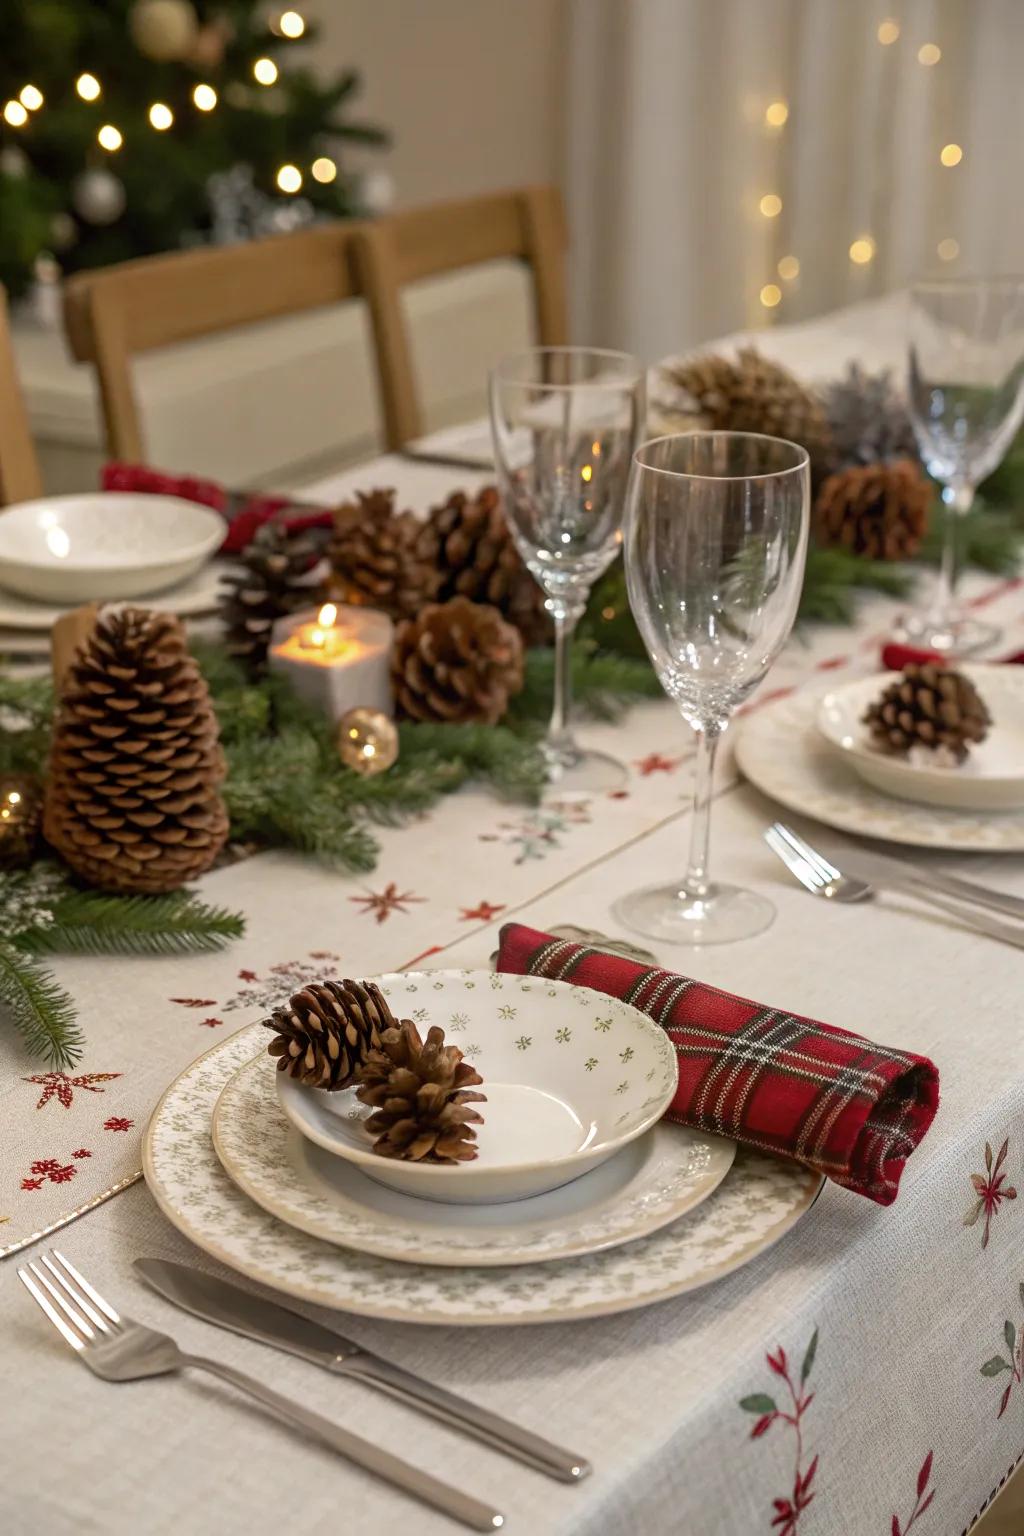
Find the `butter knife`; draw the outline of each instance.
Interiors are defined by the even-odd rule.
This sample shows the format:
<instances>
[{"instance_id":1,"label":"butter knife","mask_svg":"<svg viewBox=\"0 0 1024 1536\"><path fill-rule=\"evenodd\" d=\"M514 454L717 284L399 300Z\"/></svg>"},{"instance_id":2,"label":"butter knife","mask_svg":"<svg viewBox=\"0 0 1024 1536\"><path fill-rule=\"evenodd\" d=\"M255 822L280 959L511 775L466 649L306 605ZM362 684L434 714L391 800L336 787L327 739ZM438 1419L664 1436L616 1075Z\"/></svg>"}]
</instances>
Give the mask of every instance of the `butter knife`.
<instances>
[{"instance_id":1,"label":"butter knife","mask_svg":"<svg viewBox=\"0 0 1024 1536\"><path fill-rule=\"evenodd\" d=\"M384 1392L562 1482L580 1482L592 1469L587 1461L504 1418L402 1368L355 1343L333 1329L236 1285L188 1265L152 1258L134 1259L133 1267L142 1280L176 1306L215 1325L281 1349L342 1376L358 1379Z\"/></svg>"}]
</instances>

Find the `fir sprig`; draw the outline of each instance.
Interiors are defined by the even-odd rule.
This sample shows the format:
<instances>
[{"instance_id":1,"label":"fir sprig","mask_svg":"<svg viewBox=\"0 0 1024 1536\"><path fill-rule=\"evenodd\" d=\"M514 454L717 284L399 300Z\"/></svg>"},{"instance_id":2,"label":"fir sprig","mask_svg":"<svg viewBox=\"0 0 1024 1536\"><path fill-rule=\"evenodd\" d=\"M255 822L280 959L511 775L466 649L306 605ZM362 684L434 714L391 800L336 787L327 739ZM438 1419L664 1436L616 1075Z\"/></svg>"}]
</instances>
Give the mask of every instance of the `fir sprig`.
<instances>
[{"instance_id":1,"label":"fir sprig","mask_svg":"<svg viewBox=\"0 0 1024 1536\"><path fill-rule=\"evenodd\" d=\"M77 1021L74 1001L36 959L3 942L0 946L0 1002L5 1006L31 1054L42 1056L52 1068L69 1069L79 1060L85 1044Z\"/></svg>"},{"instance_id":2,"label":"fir sprig","mask_svg":"<svg viewBox=\"0 0 1024 1536\"><path fill-rule=\"evenodd\" d=\"M244 933L244 919L238 914L206 904L185 891L153 896L119 896L90 891L70 891L51 907L51 921L30 928L16 935L13 942L19 950L35 955L73 954L170 955L216 951Z\"/></svg>"}]
</instances>

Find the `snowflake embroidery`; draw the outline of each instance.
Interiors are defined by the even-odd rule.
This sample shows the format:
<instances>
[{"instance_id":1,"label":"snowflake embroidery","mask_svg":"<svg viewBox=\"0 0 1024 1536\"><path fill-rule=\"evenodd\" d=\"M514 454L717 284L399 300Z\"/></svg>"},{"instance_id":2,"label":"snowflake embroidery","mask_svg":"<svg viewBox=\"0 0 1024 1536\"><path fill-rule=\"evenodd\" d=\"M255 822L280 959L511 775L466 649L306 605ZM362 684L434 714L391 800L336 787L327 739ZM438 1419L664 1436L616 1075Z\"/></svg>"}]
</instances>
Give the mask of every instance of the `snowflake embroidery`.
<instances>
[{"instance_id":1,"label":"snowflake embroidery","mask_svg":"<svg viewBox=\"0 0 1024 1536\"><path fill-rule=\"evenodd\" d=\"M620 1095L629 1090L629 1080L624 1080L619 1083L615 1090L616 1095Z\"/></svg>"},{"instance_id":2,"label":"snowflake embroidery","mask_svg":"<svg viewBox=\"0 0 1024 1536\"><path fill-rule=\"evenodd\" d=\"M516 1048L521 1051L527 1050L532 1045L532 1037L521 1035L515 1042Z\"/></svg>"},{"instance_id":3,"label":"snowflake embroidery","mask_svg":"<svg viewBox=\"0 0 1024 1536\"><path fill-rule=\"evenodd\" d=\"M55 1157L33 1161L30 1167L30 1173L33 1177L23 1179L21 1186L23 1190L37 1190L47 1181L56 1184L66 1183L76 1175L77 1170L72 1164L62 1165Z\"/></svg>"},{"instance_id":4,"label":"snowflake embroidery","mask_svg":"<svg viewBox=\"0 0 1024 1536\"><path fill-rule=\"evenodd\" d=\"M634 1051L632 1047L627 1046L623 1051L619 1053L620 1059L623 1063L626 1063L632 1059L634 1055Z\"/></svg>"},{"instance_id":5,"label":"snowflake embroidery","mask_svg":"<svg viewBox=\"0 0 1024 1536\"><path fill-rule=\"evenodd\" d=\"M603 1017L595 1020L594 1029L601 1032L606 1032L610 1030L613 1022L610 1017Z\"/></svg>"},{"instance_id":6,"label":"snowflake embroidery","mask_svg":"<svg viewBox=\"0 0 1024 1536\"><path fill-rule=\"evenodd\" d=\"M469 1015L463 1012L455 1012L450 1015L449 1023L453 1030L465 1029L469 1022Z\"/></svg>"},{"instance_id":7,"label":"snowflake embroidery","mask_svg":"<svg viewBox=\"0 0 1024 1536\"><path fill-rule=\"evenodd\" d=\"M570 1043L572 1036L571 1028L563 1027L557 1030L555 1034L555 1040L559 1043Z\"/></svg>"},{"instance_id":8,"label":"snowflake embroidery","mask_svg":"<svg viewBox=\"0 0 1024 1536\"><path fill-rule=\"evenodd\" d=\"M408 892L399 893L396 883L392 881L380 892L375 893L368 891L365 895L349 897L349 901L362 907L364 915L373 915L377 924L383 924L395 911L404 915L407 911L407 904L426 900Z\"/></svg>"},{"instance_id":9,"label":"snowflake embroidery","mask_svg":"<svg viewBox=\"0 0 1024 1536\"><path fill-rule=\"evenodd\" d=\"M114 1072L82 1074L71 1076L59 1071L51 1071L46 1073L23 1078L24 1081L41 1085L43 1090L36 1107L41 1110L54 1096L65 1109L71 1107L73 1100L73 1090L77 1088L96 1093L102 1093L106 1090L96 1085L119 1078L122 1074Z\"/></svg>"},{"instance_id":10,"label":"snowflake embroidery","mask_svg":"<svg viewBox=\"0 0 1024 1536\"><path fill-rule=\"evenodd\" d=\"M517 1009L512 1005L506 1004L498 1007L498 1016L503 1019L508 1020L514 1019L517 1015Z\"/></svg>"},{"instance_id":11,"label":"snowflake embroidery","mask_svg":"<svg viewBox=\"0 0 1024 1536\"><path fill-rule=\"evenodd\" d=\"M496 915L505 910L505 904L493 904L486 901L481 901L474 907L461 909L461 921L479 921L486 922L492 920Z\"/></svg>"},{"instance_id":12,"label":"snowflake embroidery","mask_svg":"<svg viewBox=\"0 0 1024 1536\"><path fill-rule=\"evenodd\" d=\"M585 1063L585 1068L588 1072L593 1070L598 1064L598 1058L590 1057Z\"/></svg>"},{"instance_id":13,"label":"snowflake embroidery","mask_svg":"<svg viewBox=\"0 0 1024 1536\"><path fill-rule=\"evenodd\" d=\"M528 861L542 859L562 846L562 836L577 826L589 824L591 820L589 800L550 800L545 807L515 822L500 822L497 833L481 834L481 841L501 842L518 849L514 862L518 865Z\"/></svg>"},{"instance_id":14,"label":"snowflake embroidery","mask_svg":"<svg viewBox=\"0 0 1024 1536\"><path fill-rule=\"evenodd\" d=\"M462 1046L462 1052L465 1057L471 1057L479 1054L482 1048L478 1043L470 1043Z\"/></svg>"},{"instance_id":15,"label":"snowflake embroidery","mask_svg":"<svg viewBox=\"0 0 1024 1536\"><path fill-rule=\"evenodd\" d=\"M121 1117L110 1117L104 1122L103 1129L115 1132L126 1132L134 1126L134 1120Z\"/></svg>"},{"instance_id":16,"label":"snowflake embroidery","mask_svg":"<svg viewBox=\"0 0 1024 1536\"><path fill-rule=\"evenodd\" d=\"M985 1222L982 1240L982 1249L988 1248L991 1220L1004 1200L1016 1200L1017 1194L1015 1187L1006 1184L1006 1174L1002 1169L1008 1150L1008 1137L1002 1144L993 1164L992 1146L986 1142L985 1149L986 1175L976 1174L970 1175L977 1199L964 1218L964 1226L974 1226L984 1211Z\"/></svg>"},{"instance_id":17,"label":"snowflake embroidery","mask_svg":"<svg viewBox=\"0 0 1024 1536\"><path fill-rule=\"evenodd\" d=\"M413 1011L412 1017L416 1021L422 1023L427 1022L430 1016L429 1010L422 1008L418 1008ZM452 1025L453 1028L458 1028L459 1026Z\"/></svg>"}]
</instances>

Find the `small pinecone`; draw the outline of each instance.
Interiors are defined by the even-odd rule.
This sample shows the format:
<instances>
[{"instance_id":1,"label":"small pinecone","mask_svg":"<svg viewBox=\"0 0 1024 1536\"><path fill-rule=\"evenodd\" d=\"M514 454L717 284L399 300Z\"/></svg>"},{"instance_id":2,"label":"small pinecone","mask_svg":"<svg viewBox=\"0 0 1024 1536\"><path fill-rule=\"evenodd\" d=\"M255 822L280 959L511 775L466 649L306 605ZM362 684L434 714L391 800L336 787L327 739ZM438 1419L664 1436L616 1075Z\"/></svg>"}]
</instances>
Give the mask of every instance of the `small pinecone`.
<instances>
[{"instance_id":1,"label":"small pinecone","mask_svg":"<svg viewBox=\"0 0 1024 1536\"><path fill-rule=\"evenodd\" d=\"M483 1080L456 1046L445 1045L443 1029L432 1025L424 1043L412 1020L405 1020L382 1035L379 1047L368 1054L361 1071L356 1098L376 1111L366 1120L367 1129L376 1135L373 1150L383 1157L441 1163L456 1163L477 1158L475 1124L483 1123L483 1117L469 1105L486 1101L486 1096L469 1090Z\"/></svg>"},{"instance_id":2,"label":"small pinecone","mask_svg":"<svg viewBox=\"0 0 1024 1536\"><path fill-rule=\"evenodd\" d=\"M766 434L796 442L807 450L814 471L826 473L832 457L831 436L823 407L814 394L782 366L762 356L753 346L739 350L735 360L715 355L699 356L665 370L669 381L683 391L689 407L696 410L707 427L716 430L741 431Z\"/></svg>"},{"instance_id":3,"label":"small pinecone","mask_svg":"<svg viewBox=\"0 0 1024 1536\"><path fill-rule=\"evenodd\" d=\"M216 720L205 682L188 650L182 622L171 615L135 608L104 611L65 674L52 739L44 805L44 836L75 872L92 885L115 892L159 893L177 889L210 867L227 838L228 816L218 791L226 771Z\"/></svg>"},{"instance_id":4,"label":"small pinecone","mask_svg":"<svg viewBox=\"0 0 1024 1536\"><path fill-rule=\"evenodd\" d=\"M461 595L443 604L428 604L417 616L398 625L392 655L392 679L398 713L414 720L496 724L507 711L510 696L519 692L524 684L522 637L493 606L471 602Z\"/></svg>"},{"instance_id":5,"label":"small pinecone","mask_svg":"<svg viewBox=\"0 0 1024 1536\"><path fill-rule=\"evenodd\" d=\"M932 494L930 483L915 460L906 459L841 469L828 477L820 487L814 503L814 531L819 542L827 547L843 547L858 555L883 560L910 559L917 551L927 530Z\"/></svg>"},{"instance_id":6,"label":"small pinecone","mask_svg":"<svg viewBox=\"0 0 1024 1536\"><path fill-rule=\"evenodd\" d=\"M227 652L243 663L252 676L264 671L273 622L313 602L310 586L301 584L316 562L316 552L312 540L302 535L290 536L280 524L267 523L258 530L241 555L242 571L225 576L220 601L220 611L225 633Z\"/></svg>"},{"instance_id":7,"label":"small pinecone","mask_svg":"<svg viewBox=\"0 0 1024 1536\"><path fill-rule=\"evenodd\" d=\"M851 363L845 376L828 385L824 392L824 405L832 436L836 467L854 464L870 465L885 460L917 458L918 451L908 412L901 396L893 385L889 369L870 375L858 363Z\"/></svg>"},{"instance_id":8,"label":"small pinecone","mask_svg":"<svg viewBox=\"0 0 1024 1536\"><path fill-rule=\"evenodd\" d=\"M552 622L545 608L544 592L525 567L503 516L497 487L487 486L474 497L456 491L443 504L433 509L419 536L418 550L424 560L437 566L440 581L436 595L438 602L460 595L475 601L492 604L519 630L527 647L550 642Z\"/></svg>"},{"instance_id":9,"label":"small pinecone","mask_svg":"<svg viewBox=\"0 0 1024 1536\"><path fill-rule=\"evenodd\" d=\"M369 1052L379 1046L382 1035L398 1025L376 983L361 983L348 979L309 984L291 998L289 1005L275 1010L262 1026L276 1033L267 1050L277 1061L277 1068L308 1086L334 1091L351 1086Z\"/></svg>"},{"instance_id":10,"label":"small pinecone","mask_svg":"<svg viewBox=\"0 0 1024 1536\"><path fill-rule=\"evenodd\" d=\"M893 755L907 755L913 746L922 746L935 750L944 749L960 763L967 757L970 744L984 741L991 723L989 712L973 684L961 673L933 663L911 663L905 667L901 678L887 686L880 698L868 708L863 718L870 731L872 743L880 750Z\"/></svg>"},{"instance_id":11,"label":"small pinecone","mask_svg":"<svg viewBox=\"0 0 1024 1536\"><path fill-rule=\"evenodd\" d=\"M345 503L336 510L334 535L326 550L332 571L328 581L328 596L343 603L380 609L396 620L414 615L435 594L438 578L432 560L425 560L416 547L422 526L411 512L396 513L394 490L376 490L368 494L357 493L356 503Z\"/></svg>"}]
</instances>

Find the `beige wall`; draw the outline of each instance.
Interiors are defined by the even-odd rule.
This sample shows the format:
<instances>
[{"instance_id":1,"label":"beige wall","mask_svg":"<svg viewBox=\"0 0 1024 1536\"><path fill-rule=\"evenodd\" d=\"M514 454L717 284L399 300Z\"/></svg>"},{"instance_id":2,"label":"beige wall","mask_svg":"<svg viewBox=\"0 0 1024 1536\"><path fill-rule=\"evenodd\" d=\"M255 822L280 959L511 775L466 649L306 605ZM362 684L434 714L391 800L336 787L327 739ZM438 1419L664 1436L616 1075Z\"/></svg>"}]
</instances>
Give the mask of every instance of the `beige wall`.
<instances>
[{"instance_id":1,"label":"beige wall","mask_svg":"<svg viewBox=\"0 0 1024 1536\"><path fill-rule=\"evenodd\" d=\"M355 67L363 76L363 91L355 108L393 131L394 148L378 157L353 152L350 165L381 164L394 178L397 207L519 184L561 179L565 0L310 0L301 9L320 23L319 67Z\"/></svg>"}]
</instances>

